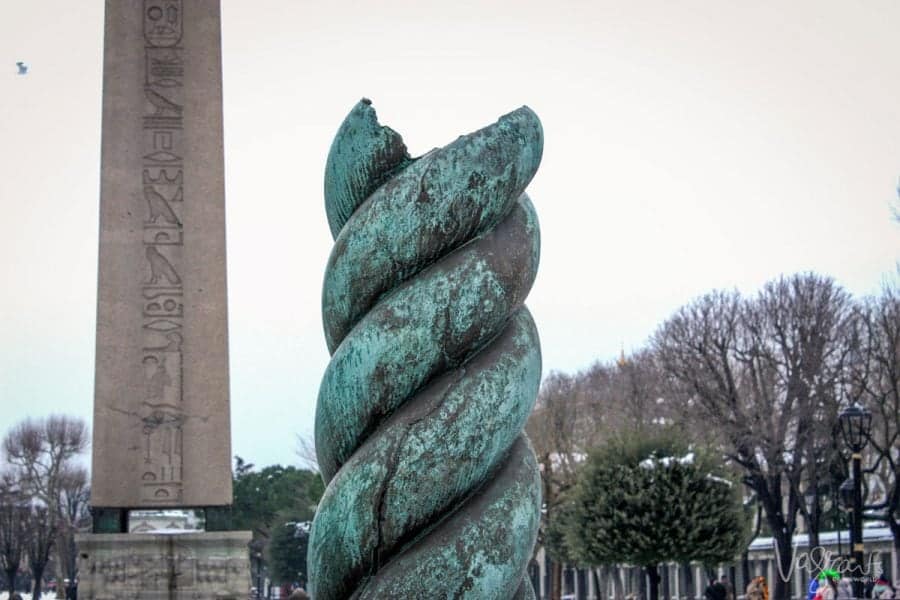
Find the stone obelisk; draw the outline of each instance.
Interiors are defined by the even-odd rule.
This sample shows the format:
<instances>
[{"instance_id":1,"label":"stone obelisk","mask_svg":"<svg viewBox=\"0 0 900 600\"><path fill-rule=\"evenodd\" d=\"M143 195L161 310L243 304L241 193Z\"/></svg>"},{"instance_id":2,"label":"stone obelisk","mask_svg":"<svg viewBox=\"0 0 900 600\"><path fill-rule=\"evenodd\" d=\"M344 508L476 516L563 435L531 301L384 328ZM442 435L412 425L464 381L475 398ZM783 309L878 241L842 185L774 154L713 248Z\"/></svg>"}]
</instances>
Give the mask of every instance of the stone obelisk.
<instances>
[{"instance_id":1,"label":"stone obelisk","mask_svg":"<svg viewBox=\"0 0 900 600\"><path fill-rule=\"evenodd\" d=\"M226 286L221 52L219 0L106 0L104 56L98 299L91 501L95 534L79 537L83 598L243 597L249 588L248 532L208 531L228 528L222 517L232 503ZM189 508L207 510L207 533L171 536L126 534L129 509Z\"/></svg>"}]
</instances>

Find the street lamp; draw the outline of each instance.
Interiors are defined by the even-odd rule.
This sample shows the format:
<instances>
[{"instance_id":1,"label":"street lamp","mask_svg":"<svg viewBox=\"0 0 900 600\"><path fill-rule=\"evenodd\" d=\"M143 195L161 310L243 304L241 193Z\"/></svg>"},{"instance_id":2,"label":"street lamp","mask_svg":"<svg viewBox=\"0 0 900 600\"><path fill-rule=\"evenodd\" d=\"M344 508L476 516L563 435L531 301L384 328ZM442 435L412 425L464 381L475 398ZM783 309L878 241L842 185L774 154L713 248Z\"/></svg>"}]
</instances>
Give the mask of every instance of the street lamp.
<instances>
[{"instance_id":1,"label":"street lamp","mask_svg":"<svg viewBox=\"0 0 900 600\"><path fill-rule=\"evenodd\" d=\"M254 560L255 558L256 566L256 593L255 597L258 599L262 599L262 551L264 546L264 542L258 539L250 542L251 555Z\"/></svg>"},{"instance_id":2,"label":"street lamp","mask_svg":"<svg viewBox=\"0 0 900 600\"><path fill-rule=\"evenodd\" d=\"M861 452L867 443L871 427L872 416L870 412L855 401L851 406L842 411L839 416L841 432L845 442L851 451L852 471L852 483L853 487L851 517L851 566L853 577L854 596L858 598L862 597L862 580L861 582L864 548L862 534Z\"/></svg>"},{"instance_id":3,"label":"street lamp","mask_svg":"<svg viewBox=\"0 0 900 600\"><path fill-rule=\"evenodd\" d=\"M258 551L255 554L257 562L257 598L262 598L263 594L262 585L262 553Z\"/></svg>"}]
</instances>

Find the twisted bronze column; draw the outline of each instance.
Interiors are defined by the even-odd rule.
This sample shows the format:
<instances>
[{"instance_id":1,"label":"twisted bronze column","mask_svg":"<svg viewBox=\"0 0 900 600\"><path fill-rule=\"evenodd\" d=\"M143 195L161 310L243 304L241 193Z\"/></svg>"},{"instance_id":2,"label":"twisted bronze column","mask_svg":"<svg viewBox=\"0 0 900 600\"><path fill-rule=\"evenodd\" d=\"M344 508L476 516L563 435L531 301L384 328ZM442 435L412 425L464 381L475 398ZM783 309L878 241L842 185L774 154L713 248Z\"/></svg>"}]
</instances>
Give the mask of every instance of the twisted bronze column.
<instances>
[{"instance_id":1,"label":"twisted bronze column","mask_svg":"<svg viewBox=\"0 0 900 600\"><path fill-rule=\"evenodd\" d=\"M410 158L399 134L379 124L368 99L354 107L339 129L328 156L325 183L326 211L335 243L327 265L323 293L323 321L331 359L320 387L316 418L316 445L320 468L327 485L311 531L308 562L310 590L316 600L355 598L534 598L525 573L537 535L540 506L540 479L534 455L523 429L537 394L542 370L537 328L523 302L535 278L539 257L539 228L532 204L523 192L540 163L543 140L539 118L526 106L500 118L498 122L416 159Z\"/></svg>"}]
</instances>

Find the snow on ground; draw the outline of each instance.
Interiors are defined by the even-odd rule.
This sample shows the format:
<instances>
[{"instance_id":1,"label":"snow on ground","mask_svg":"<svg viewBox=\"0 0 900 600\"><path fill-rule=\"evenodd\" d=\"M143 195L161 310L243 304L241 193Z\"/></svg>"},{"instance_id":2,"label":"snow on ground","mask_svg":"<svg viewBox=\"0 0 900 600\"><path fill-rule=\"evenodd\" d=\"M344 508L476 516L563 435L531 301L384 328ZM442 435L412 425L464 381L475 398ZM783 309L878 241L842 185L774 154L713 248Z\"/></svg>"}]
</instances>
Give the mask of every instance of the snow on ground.
<instances>
[{"instance_id":1,"label":"snow on ground","mask_svg":"<svg viewBox=\"0 0 900 600\"><path fill-rule=\"evenodd\" d=\"M48 600L52 598L55 598L55 594L41 593L41 600ZM32 600L32 595L20 592L20 596L25 600ZM9 592L2 592L0 595L0 600L8 600L9 596Z\"/></svg>"},{"instance_id":2,"label":"snow on ground","mask_svg":"<svg viewBox=\"0 0 900 600\"><path fill-rule=\"evenodd\" d=\"M654 455L640 462L639 466L645 469L654 469L658 464L665 468L667 468L676 462L682 465L690 465L694 463L695 456L693 452L688 452L685 456L677 458L675 457L665 457L659 458Z\"/></svg>"}]
</instances>

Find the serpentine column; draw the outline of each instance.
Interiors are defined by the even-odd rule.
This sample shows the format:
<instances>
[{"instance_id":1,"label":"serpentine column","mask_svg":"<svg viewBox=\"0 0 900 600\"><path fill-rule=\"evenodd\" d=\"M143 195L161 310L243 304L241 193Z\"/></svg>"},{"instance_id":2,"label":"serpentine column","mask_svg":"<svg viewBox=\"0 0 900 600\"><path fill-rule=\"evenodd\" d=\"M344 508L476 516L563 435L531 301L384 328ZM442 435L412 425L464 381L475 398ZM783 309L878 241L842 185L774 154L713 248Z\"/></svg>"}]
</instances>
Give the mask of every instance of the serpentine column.
<instances>
[{"instance_id":1,"label":"serpentine column","mask_svg":"<svg viewBox=\"0 0 900 600\"><path fill-rule=\"evenodd\" d=\"M535 278L539 257L539 227L533 207L524 190L538 168L544 143L539 118L525 106L500 118L496 123L416 159L411 159L398 133L380 125L370 102L364 99L354 107L339 129L328 156L325 181L326 212L335 243L327 265L323 294L323 320L330 358L318 396L315 436L319 465L327 486L311 531L308 562L310 589L315 600L385 598L534 598L526 573L537 534L541 501L539 473L533 451L523 429L538 392L541 370L540 346L535 325L523 302Z\"/></svg>"}]
</instances>

